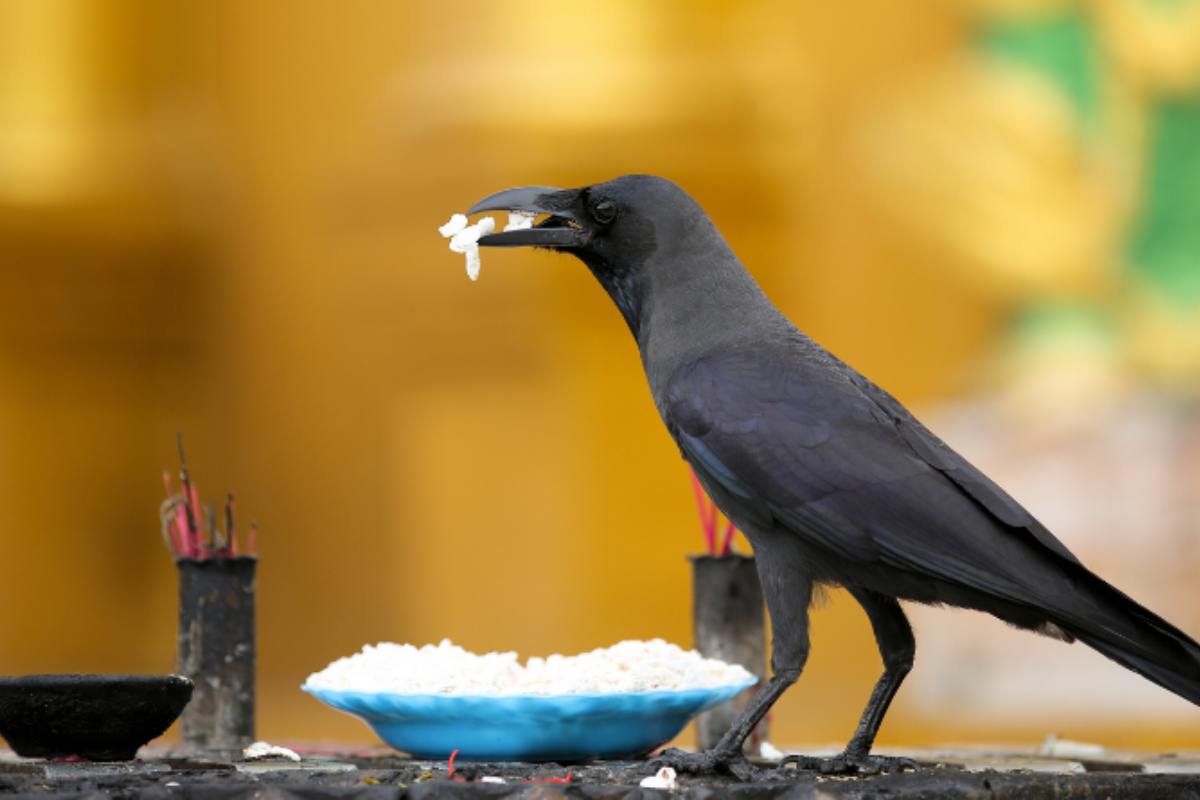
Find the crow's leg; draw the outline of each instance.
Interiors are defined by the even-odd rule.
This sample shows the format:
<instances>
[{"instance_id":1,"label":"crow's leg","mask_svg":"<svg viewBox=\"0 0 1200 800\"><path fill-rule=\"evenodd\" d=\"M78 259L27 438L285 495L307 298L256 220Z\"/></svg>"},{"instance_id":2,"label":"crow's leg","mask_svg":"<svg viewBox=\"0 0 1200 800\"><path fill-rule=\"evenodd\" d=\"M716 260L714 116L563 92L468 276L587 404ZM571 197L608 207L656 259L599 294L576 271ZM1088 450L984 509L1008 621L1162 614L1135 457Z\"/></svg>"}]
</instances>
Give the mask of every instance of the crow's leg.
<instances>
[{"instance_id":1,"label":"crow's leg","mask_svg":"<svg viewBox=\"0 0 1200 800\"><path fill-rule=\"evenodd\" d=\"M744 780L759 777L759 772L745 758L742 751L743 742L784 691L797 680L807 659L809 648L808 623L808 609L812 596L812 582L800 572L788 573L768 567L765 575L760 557L759 573L772 623L772 678L758 690L746 708L712 749L697 754L669 747L651 760L650 765L655 768L670 766L680 772L699 773L722 770Z\"/></svg>"},{"instance_id":2,"label":"crow's leg","mask_svg":"<svg viewBox=\"0 0 1200 800\"><path fill-rule=\"evenodd\" d=\"M899 687L912 668L915 651L915 641L911 627L899 603L895 599L867 590L856 589L851 592L863 607L871 621L885 671L876 684L856 730L844 753L851 758L863 758L869 754L883 719Z\"/></svg>"},{"instance_id":3,"label":"crow's leg","mask_svg":"<svg viewBox=\"0 0 1200 800\"><path fill-rule=\"evenodd\" d=\"M915 652L915 642L911 628L901 607L895 599L868 590L855 588L849 590L865 610L872 624L885 671L876 684L855 732L843 753L832 758L820 758L804 756L787 756L780 764L794 764L803 769L814 769L827 773L868 773L889 772L918 768L911 759L871 756L870 751L884 716L901 683L911 669Z\"/></svg>"}]
</instances>

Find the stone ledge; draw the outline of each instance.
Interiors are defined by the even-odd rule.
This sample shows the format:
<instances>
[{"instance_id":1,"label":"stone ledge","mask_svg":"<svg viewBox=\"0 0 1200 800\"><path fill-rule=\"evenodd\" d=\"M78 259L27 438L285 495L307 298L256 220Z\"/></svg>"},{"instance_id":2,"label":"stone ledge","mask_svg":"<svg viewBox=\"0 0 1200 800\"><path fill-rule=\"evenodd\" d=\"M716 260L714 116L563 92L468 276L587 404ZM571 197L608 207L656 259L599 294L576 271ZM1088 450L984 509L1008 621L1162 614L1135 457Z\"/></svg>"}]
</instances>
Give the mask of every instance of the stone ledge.
<instances>
[{"instance_id":1,"label":"stone ledge","mask_svg":"<svg viewBox=\"0 0 1200 800\"><path fill-rule=\"evenodd\" d=\"M1079 760L1038 756L1030 752L975 748L888 752L913 757L929 767L914 773L861 777L825 776L788 770L767 783L740 783L728 777L681 776L675 792L640 788L639 781L651 772L643 762L598 762L581 765L498 763L462 763L450 777L446 762L426 762L373 753L309 752L304 761L240 763L195 760L162 753L140 761L118 763L54 762L20 759L0 751L0 796L87 798L91 800L233 800L237 798L304 798L308 800L399 800L403 798L557 798L679 797L684 798L811 798L825 800L923 800L927 798L986 798L990 800L1058 798L1184 798L1200 800L1200 754L1157 755L1105 752L1103 759ZM504 783L482 782L484 776L502 779ZM561 783L569 771L571 783Z\"/></svg>"}]
</instances>

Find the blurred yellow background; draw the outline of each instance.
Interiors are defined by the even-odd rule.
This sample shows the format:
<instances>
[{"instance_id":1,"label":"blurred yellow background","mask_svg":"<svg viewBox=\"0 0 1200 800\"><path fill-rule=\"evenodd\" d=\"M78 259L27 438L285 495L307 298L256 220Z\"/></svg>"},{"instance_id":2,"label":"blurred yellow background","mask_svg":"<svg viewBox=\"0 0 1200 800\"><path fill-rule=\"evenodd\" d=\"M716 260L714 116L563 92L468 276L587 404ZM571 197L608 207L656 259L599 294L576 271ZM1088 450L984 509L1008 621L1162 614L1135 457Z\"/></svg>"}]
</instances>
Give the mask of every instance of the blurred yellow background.
<instances>
[{"instance_id":1,"label":"blurred yellow background","mask_svg":"<svg viewBox=\"0 0 1200 800\"><path fill-rule=\"evenodd\" d=\"M918 410L976 390L1013 391L1030 360L1003 345L1015 314L1046 299L1083 298L1125 320L1150 314L1127 370L1105 361L1079 379L1089 392L1133 381L1190 396L1199 328L1191 311L1156 316L1139 286L1118 277L1143 197L1148 107L1158 92L1194 92L1200 41L1175 19L1179 42L1126 43L1127 15L1166 14L1147 0L1099 3L724 3L141 3L130 0L2 0L0 13L0 672L170 671L174 665L175 574L156 525L162 467L175 467L174 432L185 431L194 478L208 498L235 489L242 515L259 519L259 735L272 740L371 740L368 730L297 691L305 676L368 642L453 640L470 648L566 653L653 635L690 644L688 555L702 548L685 469L653 410L627 329L589 274L570 258L526 251L484 251L482 280L471 285L435 228L488 192L525 183L575 186L638 171L676 180L705 206L743 261L795 323ZM815 616L813 656L802 680L775 709L772 738L781 743L844 741L880 669L866 617L839 592ZM931 713L902 691L879 742L916 744L955 739L1039 739L1050 731L1114 745L1200 746L1195 716L1105 720ZM1104 81L1077 108L1032 67L1004 69L979 32L997 19L1037 25L1069 14L1094 22Z\"/></svg>"}]
</instances>

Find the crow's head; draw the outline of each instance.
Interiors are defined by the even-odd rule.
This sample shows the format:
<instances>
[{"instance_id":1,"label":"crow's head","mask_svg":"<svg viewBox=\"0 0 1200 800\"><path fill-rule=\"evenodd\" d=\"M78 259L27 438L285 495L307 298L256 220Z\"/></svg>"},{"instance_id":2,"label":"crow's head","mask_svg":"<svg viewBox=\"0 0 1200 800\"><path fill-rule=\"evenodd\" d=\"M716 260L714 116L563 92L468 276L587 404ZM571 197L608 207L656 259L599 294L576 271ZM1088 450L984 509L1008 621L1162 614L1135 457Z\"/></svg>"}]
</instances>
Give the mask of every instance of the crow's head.
<instances>
[{"instance_id":1,"label":"crow's head","mask_svg":"<svg viewBox=\"0 0 1200 800\"><path fill-rule=\"evenodd\" d=\"M647 175L630 175L573 190L548 187L524 187L497 192L475 204L468 213L504 210L546 215L531 228L495 233L480 238L479 245L492 247L533 246L570 253L584 262L612 297L636 336L646 295L659 280L671 280L677 267L697 261L687 257L717 248L724 251L726 246L704 212L682 189L666 179Z\"/></svg>"}]
</instances>

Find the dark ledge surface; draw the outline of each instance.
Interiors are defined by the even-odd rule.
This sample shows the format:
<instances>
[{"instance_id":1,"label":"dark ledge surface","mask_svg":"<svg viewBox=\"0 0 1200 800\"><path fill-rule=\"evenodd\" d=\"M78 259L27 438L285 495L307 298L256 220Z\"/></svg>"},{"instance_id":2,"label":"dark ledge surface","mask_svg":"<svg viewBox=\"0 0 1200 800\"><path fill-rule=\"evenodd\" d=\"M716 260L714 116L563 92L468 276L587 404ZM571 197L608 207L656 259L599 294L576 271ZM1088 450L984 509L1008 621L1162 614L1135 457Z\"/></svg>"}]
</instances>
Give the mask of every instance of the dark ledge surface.
<instances>
[{"instance_id":1,"label":"dark ledge surface","mask_svg":"<svg viewBox=\"0 0 1200 800\"><path fill-rule=\"evenodd\" d=\"M372 752L307 751L303 762L201 760L145 751L143 760L132 762L49 762L20 759L0 749L0 797L46 796L124 800L233 800L237 798L275 798L391 800L440 797L605 798L813 798L817 800L915 800L929 798L1056 798L1180 798L1200 800L1200 754L1150 756L1111 752L1089 759L1043 757L1031 753L964 750L903 752L928 766L917 772L863 777L837 777L787 770L770 781L742 784L729 777L680 776L674 792L639 787L639 782L652 772L642 762L599 762L582 765L462 763L451 777L445 762L423 762Z\"/></svg>"}]
</instances>

